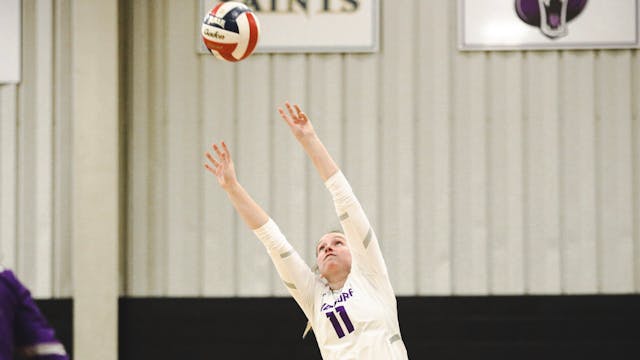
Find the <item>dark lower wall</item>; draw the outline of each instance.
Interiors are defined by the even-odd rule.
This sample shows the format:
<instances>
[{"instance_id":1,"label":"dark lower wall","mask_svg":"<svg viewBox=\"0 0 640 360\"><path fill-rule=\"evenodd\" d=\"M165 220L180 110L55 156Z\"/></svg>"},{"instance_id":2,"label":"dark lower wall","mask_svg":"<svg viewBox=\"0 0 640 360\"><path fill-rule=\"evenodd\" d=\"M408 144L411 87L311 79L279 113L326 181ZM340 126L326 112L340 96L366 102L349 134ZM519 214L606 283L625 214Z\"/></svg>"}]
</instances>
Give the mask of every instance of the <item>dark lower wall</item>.
<instances>
[{"instance_id":1,"label":"dark lower wall","mask_svg":"<svg viewBox=\"0 0 640 360\"><path fill-rule=\"evenodd\" d=\"M150 298L148 299L123 299L120 303L120 359L221 359L229 357L235 359L320 359L318 348L313 337L302 340L302 334L306 325L306 319L293 300L289 298L246 298L218 299L206 298L184 299L166 299Z\"/></svg>"},{"instance_id":2,"label":"dark lower wall","mask_svg":"<svg viewBox=\"0 0 640 360\"><path fill-rule=\"evenodd\" d=\"M640 295L628 296L560 296L470 297L406 298L400 300L402 331L413 359L468 359L472 358L527 359L640 359Z\"/></svg>"},{"instance_id":3,"label":"dark lower wall","mask_svg":"<svg viewBox=\"0 0 640 360\"><path fill-rule=\"evenodd\" d=\"M640 295L619 296L500 296L478 297L402 297L397 299L402 333L411 359L467 359L471 358L564 359L640 359ZM291 298L122 298L120 302L120 359L190 359L321 359L313 335L300 339L307 320ZM38 303L57 331L64 344L71 348L71 300L42 300Z\"/></svg>"},{"instance_id":4,"label":"dark lower wall","mask_svg":"<svg viewBox=\"0 0 640 360\"><path fill-rule=\"evenodd\" d=\"M36 300L36 303L51 325L54 329L57 337L65 346L67 353L72 354L72 339L73 321L72 312L73 312L71 299L53 299L49 300Z\"/></svg>"}]
</instances>

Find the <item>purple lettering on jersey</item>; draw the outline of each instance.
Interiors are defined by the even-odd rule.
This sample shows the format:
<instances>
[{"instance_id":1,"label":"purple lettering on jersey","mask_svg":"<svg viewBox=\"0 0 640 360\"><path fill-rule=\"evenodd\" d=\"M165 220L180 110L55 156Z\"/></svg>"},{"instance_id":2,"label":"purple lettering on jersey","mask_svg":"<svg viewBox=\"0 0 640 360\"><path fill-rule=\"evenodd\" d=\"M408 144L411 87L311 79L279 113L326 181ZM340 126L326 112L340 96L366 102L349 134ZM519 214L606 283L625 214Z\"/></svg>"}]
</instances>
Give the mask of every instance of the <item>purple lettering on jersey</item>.
<instances>
[{"instance_id":1,"label":"purple lettering on jersey","mask_svg":"<svg viewBox=\"0 0 640 360\"><path fill-rule=\"evenodd\" d=\"M353 324L350 319L345 308L343 306L339 306L335 308L338 312L347 329L348 333L352 333L355 330ZM331 322L338 337L341 338L345 336L344 332L341 325L333 311L325 312L325 314Z\"/></svg>"},{"instance_id":2,"label":"purple lettering on jersey","mask_svg":"<svg viewBox=\"0 0 640 360\"><path fill-rule=\"evenodd\" d=\"M335 307L338 303L344 302L351 297L353 297L353 289L351 288L346 292L342 292L334 301L332 305L327 303L323 303L321 307L321 311L323 312L329 309L331 309Z\"/></svg>"},{"instance_id":3,"label":"purple lettering on jersey","mask_svg":"<svg viewBox=\"0 0 640 360\"><path fill-rule=\"evenodd\" d=\"M336 298L334 298L333 304L327 303L323 303L321 307L321 311L324 312L334 328L338 337L341 338L345 336L345 333L341 324L336 315L335 311L337 311L348 333L351 333L356 329L350 319L344 306L335 306L339 303L346 302L348 299L353 297L353 289L349 288L347 291L343 292Z\"/></svg>"},{"instance_id":4,"label":"purple lettering on jersey","mask_svg":"<svg viewBox=\"0 0 640 360\"><path fill-rule=\"evenodd\" d=\"M327 312L326 315L330 320L337 334L338 338L341 338L345 336L345 334L334 312Z\"/></svg>"},{"instance_id":5,"label":"purple lettering on jersey","mask_svg":"<svg viewBox=\"0 0 640 360\"><path fill-rule=\"evenodd\" d=\"M335 309L339 312L340 316L344 323L349 333L353 332L354 331L354 327L350 319L347 314L346 310L343 306L339 306Z\"/></svg>"}]
</instances>

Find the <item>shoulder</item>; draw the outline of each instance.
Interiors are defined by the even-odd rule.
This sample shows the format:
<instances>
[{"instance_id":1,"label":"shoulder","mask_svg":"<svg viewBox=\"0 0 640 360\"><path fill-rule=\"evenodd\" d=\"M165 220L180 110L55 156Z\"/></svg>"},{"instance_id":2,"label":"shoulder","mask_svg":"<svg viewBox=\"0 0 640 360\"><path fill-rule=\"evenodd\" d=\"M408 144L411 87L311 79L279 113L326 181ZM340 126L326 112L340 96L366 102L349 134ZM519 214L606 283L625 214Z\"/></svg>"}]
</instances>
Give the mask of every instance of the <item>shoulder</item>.
<instances>
[{"instance_id":1,"label":"shoulder","mask_svg":"<svg viewBox=\"0 0 640 360\"><path fill-rule=\"evenodd\" d=\"M15 275L12 270L9 269L0 265L0 279L7 280L17 281L17 279Z\"/></svg>"},{"instance_id":2,"label":"shoulder","mask_svg":"<svg viewBox=\"0 0 640 360\"><path fill-rule=\"evenodd\" d=\"M19 291L22 287L20 282L15 276L12 271L5 268L0 269L0 307L5 307L11 304L15 305L17 301L18 297Z\"/></svg>"},{"instance_id":3,"label":"shoulder","mask_svg":"<svg viewBox=\"0 0 640 360\"><path fill-rule=\"evenodd\" d=\"M25 287L13 272L11 269L3 268L0 272L0 282L6 287L17 294L23 292L27 290Z\"/></svg>"}]
</instances>

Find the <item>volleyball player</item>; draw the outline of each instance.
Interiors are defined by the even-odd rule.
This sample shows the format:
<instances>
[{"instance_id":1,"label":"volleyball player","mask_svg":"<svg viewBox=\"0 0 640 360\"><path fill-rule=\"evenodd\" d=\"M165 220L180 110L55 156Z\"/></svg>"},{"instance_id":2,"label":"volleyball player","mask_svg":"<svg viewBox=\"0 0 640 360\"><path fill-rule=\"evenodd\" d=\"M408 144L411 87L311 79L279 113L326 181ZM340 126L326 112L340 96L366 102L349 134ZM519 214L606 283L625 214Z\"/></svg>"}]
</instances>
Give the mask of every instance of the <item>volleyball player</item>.
<instances>
[{"instance_id":1,"label":"volleyball player","mask_svg":"<svg viewBox=\"0 0 640 360\"><path fill-rule=\"evenodd\" d=\"M316 262L319 274L314 273L288 242L276 224L238 182L230 152L225 142L220 145L213 144L213 154L207 151L205 168L215 175L218 182L245 223L264 244L285 286L304 312L315 334L323 359L378 359L382 360L407 359L407 353L400 334L395 295L392 288L376 235L348 182L318 137L308 117L296 104L293 108L287 101L287 112L279 108L280 115L311 160L332 197L344 233L332 232L323 235L316 244Z\"/></svg>"}]
</instances>

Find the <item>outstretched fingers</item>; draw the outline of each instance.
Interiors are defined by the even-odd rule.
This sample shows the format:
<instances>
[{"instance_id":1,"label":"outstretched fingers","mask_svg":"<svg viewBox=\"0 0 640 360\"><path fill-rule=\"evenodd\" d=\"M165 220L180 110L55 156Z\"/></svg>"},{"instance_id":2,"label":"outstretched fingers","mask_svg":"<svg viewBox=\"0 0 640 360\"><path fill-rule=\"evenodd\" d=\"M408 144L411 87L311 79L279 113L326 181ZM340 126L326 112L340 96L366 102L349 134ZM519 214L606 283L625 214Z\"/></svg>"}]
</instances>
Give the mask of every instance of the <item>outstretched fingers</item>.
<instances>
[{"instance_id":1,"label":"outstretched fingers","mask_svg":"<svg viewBox=\"0 0 640 360\"><path fill-rule=\"evenodd\" d=\"M277 108L282 118L291 126L299 125L304 124L308 121L308 117L306 115L297 104L291 105L288 101L284 103L288 113L288 114L281 108Z\"/></svg>"},{"instance_id":2,"label":"outstretched fingers","mask_svg":"<svg viewBox=\"0 0 640 360\"><path fill-rule=\"evenodd\" d=\"M209 161L216 167L218 167L219 164L211 154L212 153L206 152L205 154Z\"/></svg>"},{"instance_id":3,"label":"outstretched fingers","mask_svg":"<svg viewBox=\"0 0 640 360\"><path fill-rule=\"evenodd\" d=\"M213 175L217 175L216 172L217 171L208 164L206 162L204 165L205 169L212 173Z\"/></svg>"},{"instance_id":4,"label":"outstretched fingers","mask_svg":"<svg viewBox=\"0 0 640 360\"><path fill-rule=\"evenodd\" d=\"M294 104L294 106L296 113L297 116L300 117L304 114L303 113L299 106L300 105Z\"/></svg>"},{"instance_id":5,"label":"outstretched fingers","mask_svg":"<svg viewBox=\"0 0 640 360\"><path fill-rule=\"evenodd\" d=\"M299 122L303 123L307 121L308 119L306 115L300 108L297 104L294 104L295 108Z\"/></svg>"},{"instance_id":6,"label":"outstretched fingers","mask_svg":"<svg viewBox=\"0 0 640 360\"><path fill-rule=\"evenodd\" d=\"M212 156L210 152L207 151L207 159L209 159L213 165L213 166L217 167L221 164Z\"/></svg>"},{"instance_id":7,"label":"outstretched fingers","mask_svg":"<svg viewBox=\"0 0 640 360\"><path fill-rule=\"evenodd\" d=\"M220 149L217 145L218 144L213 144L213 148L216 153L217 154L219 159L221 159L221 161L225 161L225 155Z\"/></svg>"},{"instance_id":8,"label":"outstretched fingers","mask_svg":"<svg viewBox=\"0 0 640 360\"><path fill-rule=\"evenodd\" d=\"M228 147L224 141L221 142L222 147L222 151L216 143L212 144L212 148L216 155L217 155L218 159L209 151L205 152L205 156L208 160L208 163L205 163L204 166L210 172L217 176L222 167L223 163L230 161L230 153Z\"/></svg>"},{"instance_id":9,"label":"outstretched fingers","mask_svg":"<svg viewBox=\"0 0 640 360\"><path fill-rule=\"evenodd\" d=\"M284 103L290 115L294 122L294 123L298 123L299 121L300 120L298 115L299 113L300 112L296 113L289 102L288 101ZM296 106L297 108L297 105Z\"/></svg>"},{"instance_id":10,"label":"outstretched fingers","mask_svg":"<svg viewBox=\"0 0 640 360\"><path fill-rule=\"evenodd\" d=\"M231 159L231 155L229 150L228 147L224 141L221 142L223 149L223 154L226 158L227 162L228 161Z\"/></svg>"},{"instance_id":11,"label":"outstretched fingers","mask_svg":"<svg viewBox=\"0 0 640 360\"><path fill-rule=\"evenodd\" d=\"M278 111L282 119L290 126L291 126L295 125L294 121L288 116L282 108L278 108Z\"/></svg>"},{"instance_id":12,"label":"outstretched fingers","mask_svg":"<svg viewBox=\"0 0 640 360\"><path fill-rule=\"evenodd\" d=\"M204 164L205 168L209 171L215 175L216 175L216 170L219 166L219 162L217 161L216 160L211 153L207 151L205 154L206 157L213 166L213 167L207 163Z\"/></svg>"}]
</instances>

